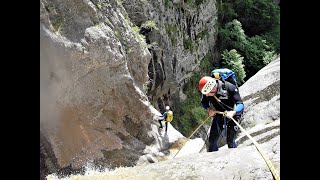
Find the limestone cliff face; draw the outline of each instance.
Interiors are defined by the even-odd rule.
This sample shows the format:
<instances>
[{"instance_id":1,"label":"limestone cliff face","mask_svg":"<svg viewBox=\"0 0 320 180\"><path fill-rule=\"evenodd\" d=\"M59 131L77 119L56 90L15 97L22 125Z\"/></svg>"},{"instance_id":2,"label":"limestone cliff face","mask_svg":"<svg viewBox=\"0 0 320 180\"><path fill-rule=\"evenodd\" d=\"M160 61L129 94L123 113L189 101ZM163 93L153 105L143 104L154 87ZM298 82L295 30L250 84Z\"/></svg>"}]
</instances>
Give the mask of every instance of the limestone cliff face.
<instances>
[{"instance_id":1,"label":"limestone cliff face","mask_svg":"<svg viewBox=\"0 0 320 180\"><path fill-rule=\"evenodd\" d=\"M148 92L150 101L154 102L155 107L163 110L165 105L171 105L174 109L174 100L184 99L184 95L182 91L182 87L188 80L194 71L196 71L201 61L213 47L215 44L216 35L217 9L215 0L196 1L191 3L188 3L182 0L167 1L157 0L135 0L131 1L123 1L123 5L132 21L142 29L141 33L145 35L147 42L152 45L148 48L153 57L148 66L149 71ZM156 29L145 28L144 23L149 20L153 20L158 28Z\"/></svg>"},{"instance_id":2,"label":"limestone cliff face","mask_svg":"<svg viewBox=\"0 0 320 180\"><path fill-rule=\"evenodd\" d=\"M40 0L40 99L40 161L42 174L51 173L63 168L78 169L90 160L101 166L128 166L135 165L143 155L151 154L155 157L162 148L167 146L174 140L173 136L158 139L159 133L156 128L158 112L150 105L150 101L157 102L154 106L158 110L163 108L164 104L172 105L172 94L179 95L180 88L190 75L198 66L200 61L214 44L216 15L215 1L211 0L204 1L196 6L192 6L180 1L151 1L143 0L129 1L109 0ZM140 33L135 30L134 26L140 26L147 20L153 20L156 24L156 29L141 28ZM146 150L151 145L155 145L155 150ZM140 35L145 34L145 39Z\"/></svg>"}]
</instances>

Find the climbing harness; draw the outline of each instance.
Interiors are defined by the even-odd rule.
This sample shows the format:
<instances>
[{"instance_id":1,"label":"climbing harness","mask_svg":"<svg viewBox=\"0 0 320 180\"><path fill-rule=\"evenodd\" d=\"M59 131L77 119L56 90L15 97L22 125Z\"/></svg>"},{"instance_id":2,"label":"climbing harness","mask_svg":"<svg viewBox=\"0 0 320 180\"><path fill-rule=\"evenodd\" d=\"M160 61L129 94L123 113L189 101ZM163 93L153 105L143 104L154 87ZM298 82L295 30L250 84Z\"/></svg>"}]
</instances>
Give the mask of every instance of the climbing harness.
<instances>
[{"instance_id":1,"label":"climbing harness","mask_svg":"<svg viewBox=\"0 0 320 180\"><path fill-rule=\"evenodd\" d=\"M187 139L187 140L184 145L188 142L194 133L207 121L211 116L208 116L203 122L203 123L199 125ZM175 157L180 151L183 147L183 145L180 150L172 157L175 158Z\"/></svg>"},{"instance_id":2,"label":"climbing harness","mask_svg":"<svg viewBox=\"0 0 320 180\"><path fill-rule=\"evenodd\" d=\"M227 134L227 127L226 120L226 116L223 116L224 120L224 126L223 124L224 134L223 133L222 134L223 130L220 130L220 128L217 120L216 122L217 130L219 135L221 138L225 136L226 138Z\"/></svg>"}]
</instances>

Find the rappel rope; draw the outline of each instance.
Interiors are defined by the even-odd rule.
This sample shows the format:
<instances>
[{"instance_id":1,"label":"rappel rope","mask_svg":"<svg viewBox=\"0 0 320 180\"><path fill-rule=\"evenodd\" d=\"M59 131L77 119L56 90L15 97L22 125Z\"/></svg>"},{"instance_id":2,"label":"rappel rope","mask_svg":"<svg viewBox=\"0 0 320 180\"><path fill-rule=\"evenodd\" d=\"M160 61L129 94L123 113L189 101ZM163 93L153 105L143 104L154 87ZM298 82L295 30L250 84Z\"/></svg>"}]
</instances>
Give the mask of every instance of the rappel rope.
<instances>
[{"instance_id":1,"label":"rappel rope","mask_svg":"<svg viewBox=\"0 0 320 180\"><path fill-rule=\"evenodd\" d=\"M175 157L180 151L183 147L190 139L195 132L208 120L211 116L208 116L203 122L203 123L199 125L187 139L187 140L183 146L182 146L180 150L179 148L179 151L172 157L175 158Z\"/></svg>"},{"instance_id":2,"label":"rappel rope","mask_svg":"<svg viewBox=\"0 0 320 180\"><path fill-rule=\"evenodd\" d=\"M229 106L224 103L218 98L214 95L213 96L220 105L221 106L226 106L224 107L222 108L227 109L225 107L228 107L231 111L233 108Z\"/></svg>"},{"instance_id":3,"label":"rappel rope","mask_svg":"<svg viewBox=\"0 0 320 180\"><path fill-rule=\"evenodd\" d=\"M246 134L253 143L265 161L269 168L274 178L274 179L279 180L280 180L280 178L276 172L276 171L271 162L267 157L265 153L262 150L257 142L252 138L250 134L246 132L244 128L242 128L238 122L231 117L227 117L230 119L234 121L234 122L241 130L242 131ZM215 111L217 112L215 113L222 114L225 116L226 116L226 113L224 112Z\"/></svg>"},{"instance_id":4,"label":"rappel rope","mask_svg":"<svg viewBox=\"0 0 320 180\"><path fill-rule=\"evenodd\" d=\"M249 138L253 143L263 158L272 174L273 178L276 180L280 180L280 178L277 173L271 162L267 157L266 155L262 150L257 142L252 138L250 134L245 131L245 129L241 126L240 125L234 118L230 117L227 116L229 119L233 120L236 125L245 133L245 135L249 137ZM180 151L183 147L190 139L195 132L212 116L208 116L203 122L203 123L198 126L195 130L188 138L186 142L181 148L173 157L174 158ZM226 116L226 113L226 112L217 111L213 111L218 114L223 114L221 115Z\"/></svg>"}]
</instances>

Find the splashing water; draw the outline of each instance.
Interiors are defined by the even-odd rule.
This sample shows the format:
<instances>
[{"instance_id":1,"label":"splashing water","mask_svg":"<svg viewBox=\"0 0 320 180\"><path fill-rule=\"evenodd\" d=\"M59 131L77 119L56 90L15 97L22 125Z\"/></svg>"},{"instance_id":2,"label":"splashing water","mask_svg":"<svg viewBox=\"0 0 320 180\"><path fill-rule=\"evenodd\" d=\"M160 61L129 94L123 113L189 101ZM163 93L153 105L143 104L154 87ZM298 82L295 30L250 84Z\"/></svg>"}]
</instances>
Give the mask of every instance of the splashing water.
<instances>
[{"instance_id":1,"label":"splashing water","mask_svg":"<svg viewBox=\"0 0 320 180\"><path fill-rule=\"evenodd\" d=\"M92 162L87 162L84 168L84 174L79 174L71 175L61 178L55 173L51 174L46 177L47 180L63 180L78 179L76 180L85 179L97 179L97 177L101 176L102 173L105 173L111 171L107 168L106 167L103 171L101 167L99 167L95 166Z\"/></svg>"},{"instance_id":2,"label":"splashing water","mask_svg":"<svg viewBox=\"0 0 320 180\"><path fill-rule=\"evenodd\" d=\"M142 168L142 167L122 167L116 168L113 172L106 168L104 171L100 171L95 168L91 165L86 165L86 170L84 175L76 174L78 175L71 175L63 178L59 178L56 174L52 174L47 176L47 180L152 180L156 178L156 174L148 172L146 172L146 174L137 173L137 169Z\"/></svg>"},{"instance_id":3,"label":"splashing water","mask_svg":"<svg viewBox=\"0 0 320 180\"><path fill-rule=\"evenodd\" d=\"M52 174L47 176L47 180L102 180L152 180L156 179L160 175L155 172L149 172L144 171L145 165L132 167L121 167L113 169L109 168L104 169L100 167L95 166L92 162L88 162L84 168L85 172L83 175L79 174L67 176L63 178L59 178L56 174ZM194 139L190 139L179 153L178 157L191 154L198 153L200 149L204 143L201 138L196 138ZM175 147L177 151L172 151L167 159L171 159L181 147Z\"/></svg>"}]
</instances>

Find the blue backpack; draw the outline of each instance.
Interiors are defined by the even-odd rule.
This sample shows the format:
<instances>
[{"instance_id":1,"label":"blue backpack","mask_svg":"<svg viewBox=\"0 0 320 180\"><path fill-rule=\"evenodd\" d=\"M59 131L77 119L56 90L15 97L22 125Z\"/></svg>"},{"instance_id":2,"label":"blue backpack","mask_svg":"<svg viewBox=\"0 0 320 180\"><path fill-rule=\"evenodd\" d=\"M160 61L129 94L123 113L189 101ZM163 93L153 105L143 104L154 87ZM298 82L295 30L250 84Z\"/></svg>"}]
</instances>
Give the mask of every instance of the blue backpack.
<instances>
[{"instance_id":1,"label":"blue backpack","mask_svg":"<svg viewBox=\"0 0 320 180\"><path fill-rule=\"evenodd\" d=\"M219 68L221 69L216 69L211 72L211 77L222 80L223 81L227 81L233 84L237 87L238 87L238 86L235 74L232 70L225 68Z\"/></svg>"}]
</instances>

